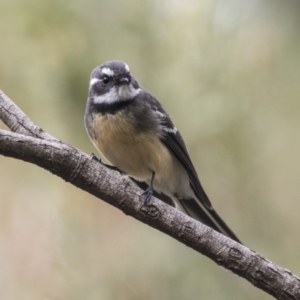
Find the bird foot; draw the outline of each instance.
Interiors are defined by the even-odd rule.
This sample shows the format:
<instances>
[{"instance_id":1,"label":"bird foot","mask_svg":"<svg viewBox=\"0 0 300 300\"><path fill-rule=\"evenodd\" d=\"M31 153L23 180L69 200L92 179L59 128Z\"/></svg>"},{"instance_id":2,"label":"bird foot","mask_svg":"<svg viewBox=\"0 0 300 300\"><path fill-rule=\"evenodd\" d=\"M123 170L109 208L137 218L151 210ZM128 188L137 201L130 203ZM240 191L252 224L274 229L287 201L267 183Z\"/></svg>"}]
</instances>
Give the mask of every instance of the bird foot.
<instances>
[{"instance_id":1,"label":"bird foot","mask_svg":"<svg viewBox=\"0 0 300 300\"><path fill-rule=\"evenodd\" d=\"M101 159L97 157L94 153L91 153L92 160L93 159L97 161L97 162L102 163Z\"/></svg>"},{"instance_id":2,"label":"bird foot","mask_svg":"<svg viewBox=\"0 0 300 300\"><path fill-rule=\"evenodd\" d=\"M93 159L100 163L106 167L110 169L118 172L122 175L126 174L126 173L114 166L103 163L100 158L96 158L98 157L93 153L91 154L92 158Z\"/></svg>"},{"instance_id":3,"label":"bird foot","mask_svg":"<svg viewBox=\"0 0 300 300\"><path fill-rule=\"evenodd\" d=\"M152 196L153 196L153 188L150 186L149 185L145 191L144 191L142 195L143 197L143 201L144 201L143 205L148 205L150 201Z\"/></svg>"}]
</instances>

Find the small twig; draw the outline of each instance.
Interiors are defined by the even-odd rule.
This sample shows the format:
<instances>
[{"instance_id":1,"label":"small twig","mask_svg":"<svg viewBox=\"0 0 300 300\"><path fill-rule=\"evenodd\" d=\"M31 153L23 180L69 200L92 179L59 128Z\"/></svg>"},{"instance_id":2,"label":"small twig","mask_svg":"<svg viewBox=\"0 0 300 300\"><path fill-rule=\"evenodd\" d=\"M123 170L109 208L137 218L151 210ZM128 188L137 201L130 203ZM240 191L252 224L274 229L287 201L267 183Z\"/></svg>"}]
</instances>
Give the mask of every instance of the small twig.
<instances>
[{"instance_id":1,"label":"small twig","mask_svg":"<svg viewBox=\"0 0 300 300\"><path fill-rule=\"evenodd\" d=\"M59 141L49 134L45 132L39 127L34 124L22 111L19 107L6 96L2 90L0 90L0 118L8 127L13 132L28 135L42 139L45 139L51 141Z\"/></svg>"}]
</instances>

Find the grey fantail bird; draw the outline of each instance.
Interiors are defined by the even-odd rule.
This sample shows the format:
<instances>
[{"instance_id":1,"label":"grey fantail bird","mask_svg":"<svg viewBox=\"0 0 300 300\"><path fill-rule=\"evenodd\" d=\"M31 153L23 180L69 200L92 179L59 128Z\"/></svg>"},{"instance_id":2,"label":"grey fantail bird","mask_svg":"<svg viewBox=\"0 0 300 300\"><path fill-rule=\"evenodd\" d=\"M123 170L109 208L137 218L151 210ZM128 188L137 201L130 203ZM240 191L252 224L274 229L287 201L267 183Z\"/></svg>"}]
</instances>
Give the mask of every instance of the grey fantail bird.
<instances>
[{"instance_id":1,"label":"grey fantail bird","mask_svg":"<svg viewBox=\"0 0 300 300\"><path fill-rule=\"evenodd\" d=\"M89 92L85 116L85 126L89 136L96 147L110 163L139 182L145 182L148 186L145 193L145 204L149 201L154 191L166 195L174 202L174 206L191 216L236 241L240 242L236 236L215 211L202 187L182 137L180 133L158 100L142 87L138 83L131 74L128 65L120 61L109 61L94 69L90 79Z\"/></svg>"}]
</instances>

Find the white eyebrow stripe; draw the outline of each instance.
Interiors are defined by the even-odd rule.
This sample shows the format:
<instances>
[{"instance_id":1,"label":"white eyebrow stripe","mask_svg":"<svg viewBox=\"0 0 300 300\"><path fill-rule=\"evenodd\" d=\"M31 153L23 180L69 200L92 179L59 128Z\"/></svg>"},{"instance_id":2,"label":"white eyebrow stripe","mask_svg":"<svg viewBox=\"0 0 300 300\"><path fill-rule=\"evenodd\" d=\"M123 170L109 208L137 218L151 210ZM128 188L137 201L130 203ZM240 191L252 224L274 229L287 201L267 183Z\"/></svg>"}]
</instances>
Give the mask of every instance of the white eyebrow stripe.
<instances>
[{"instance_id":1,"label":"white eyebrow stripe","mask_svg":"<svg viewBox=\"0 0 300 300\"><path fill-rule=\"evenodd\" d=\"M105 67L101 69L102 73L106 74L108 76L114 76L114 71L111 69L107 67Z\"/></svg>"},{"instance_id":2,"label":"white eyebrow stripe","mask_svg":"<svg viewBox=\"0 0 300 300\"><path fill-rule=\"evenodd\" d=\"M92 78L90 81L90 86L94 85L95 84L100 81L100 80L96 78Z\"/></svg>"},{"instance_id":3,"label":"white eyebrow stripe","mask_svg":"<svg viewBox=\"0 0 300 300\"><path fill-rule=\"evenodd\" d=\"M125 68L128 73L130 73L130 69L128 65L125 63L124 64Z\"/></svg>"}]
</instances>

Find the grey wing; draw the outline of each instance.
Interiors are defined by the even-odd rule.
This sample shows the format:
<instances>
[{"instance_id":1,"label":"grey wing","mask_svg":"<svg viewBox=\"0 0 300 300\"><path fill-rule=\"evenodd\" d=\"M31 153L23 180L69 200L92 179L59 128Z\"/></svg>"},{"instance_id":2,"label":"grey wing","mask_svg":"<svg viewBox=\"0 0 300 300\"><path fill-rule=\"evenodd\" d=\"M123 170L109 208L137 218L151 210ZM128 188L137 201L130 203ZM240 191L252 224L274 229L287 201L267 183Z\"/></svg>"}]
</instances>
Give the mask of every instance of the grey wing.
<instances>
[{"instance_id":1,"label":"grey wing","mask_svg":"<svg viewBox=\"0 0 300 300\"><path fill-rule=\"evenodd\" d=\"M161 140L180 162L185 169L187 173L191 187L197 199L178 199L181 205L189 215L201 221L216 230L226 235L240 243L242 243L216 212L213 207L201 184L195 169L190 158L188 151L181 135L172 122L170 118L158 101L154 98L148 98L149 102L154 112L160 117L161 133Z\"/></svg>"},{"instance_id":2,"label":"grey wing","mask_svg":"<svg viewBox=\"0 0 300 300\"><path fill-rule=\"evenodd\" d=\"M187 148L181 135L172 122L170 118L161 105L155 98L151 96L147 100L150 105L152 110L157 114L159 121L161 129L161 140L174 155L179 161L183 166L187 172L191 187L197 197L207 209L213 209L211 204L203 188L202 187L196 171L189 156Z\"/></svg>"},{"instance_id":3,"label":"grey wing","mask_svg":"<svg viewBox=\"0 0 300 300\"><path fill-rule=\"evenodd\" d=\"M162 141L172 152L184 167L187 172L190 181L190 185L196 196L202 203L208 209L213 209L212 205L201 184L195 169L192 163L186 147L184 143L183 138L178 130L175 132L167 132L167 134L162 137Z\"/></svg>"}]
</instances>

